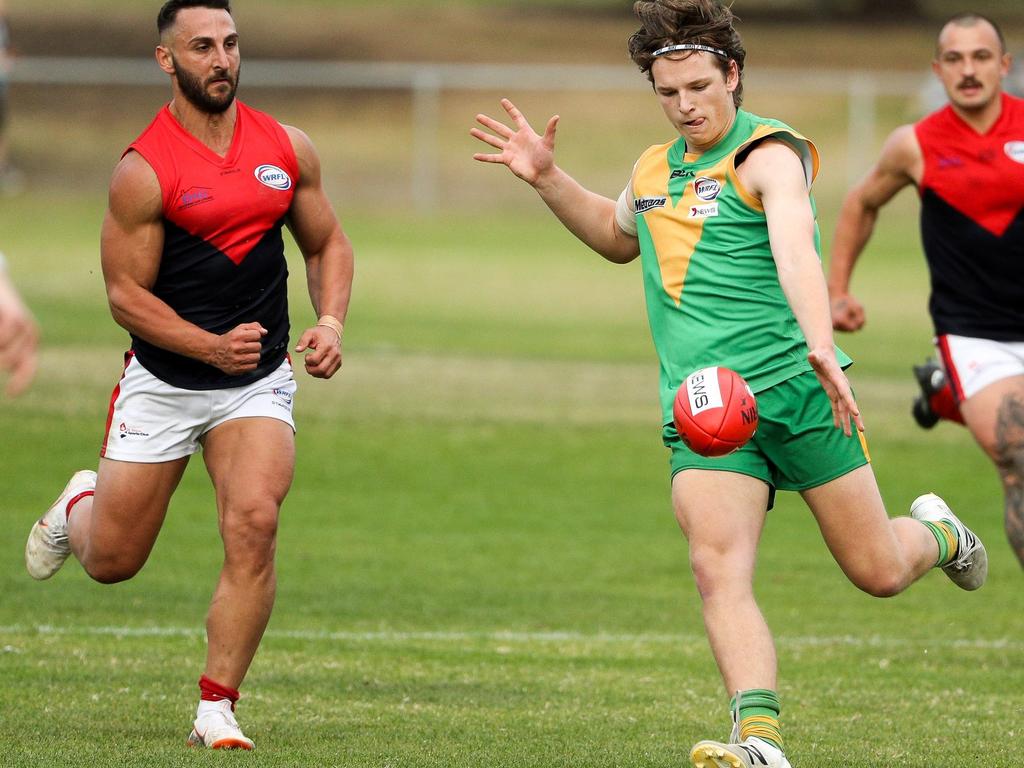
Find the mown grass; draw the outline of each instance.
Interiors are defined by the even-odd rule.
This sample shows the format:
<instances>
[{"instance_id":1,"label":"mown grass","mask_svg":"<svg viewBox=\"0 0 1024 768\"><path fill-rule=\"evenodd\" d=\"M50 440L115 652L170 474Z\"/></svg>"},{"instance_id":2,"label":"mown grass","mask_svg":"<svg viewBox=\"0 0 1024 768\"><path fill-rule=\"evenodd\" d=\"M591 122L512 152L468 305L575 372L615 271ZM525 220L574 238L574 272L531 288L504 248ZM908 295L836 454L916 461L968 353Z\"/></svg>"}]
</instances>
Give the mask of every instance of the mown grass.
<instances>
[{"instance_id":1,"label":"mown grass","mask_svg":"<svg viewBox=\"0 0 1024 768\"><path fill-rule=\"evenodd\" d=\"M358 253L356 292L347 327L345 369L331 382L300 381L297 477L283 514L279 552L280 592L270 630L243 690L240 717L259 745L244 761L259 766L679 766L694 740L727 735L726 697L707 649L683 543L671 515L656 399L656 367L646 334L636 267L603 265L544 216L513 211L419 217L357 207L343 212ZM27 397L0 405L3 448L0 544L0 766L196 766L232 759L183 747L205 650L201 626L221 557L211 491L199 461L187 472L148 567L134 581L108 588L91 583L73 563L48 583L34 583L22 572L21 551L28 526L74 469L93 464L110 390L119 374L124 335L107 316L96 260L96 232L104 201L99 195L48 194L3 201L0 224L15 273L46 333L40 377ZM909 421L910 365L929 349L922 268L909 219L892 216L862 266L857 285L872 314L868 332L842 341L859 361L851 373L866 414L876 471L894 514L924 489L942 492L990 544L991 578L979 594L959 593L937 572L894 601L868 599L844 581L797 496L784 495L770 517L759 564L758 595L779 640L784 721L794 766L969 766L1014 735L1008 715L1022 707L1018 567L1002 539L996 475L964 431L947 425L923 434ZM293 323L309 322L299 260L292 250ZM997 764L1024 765L1016 751L1004 750Z\"/></svg>"}]
</instances>

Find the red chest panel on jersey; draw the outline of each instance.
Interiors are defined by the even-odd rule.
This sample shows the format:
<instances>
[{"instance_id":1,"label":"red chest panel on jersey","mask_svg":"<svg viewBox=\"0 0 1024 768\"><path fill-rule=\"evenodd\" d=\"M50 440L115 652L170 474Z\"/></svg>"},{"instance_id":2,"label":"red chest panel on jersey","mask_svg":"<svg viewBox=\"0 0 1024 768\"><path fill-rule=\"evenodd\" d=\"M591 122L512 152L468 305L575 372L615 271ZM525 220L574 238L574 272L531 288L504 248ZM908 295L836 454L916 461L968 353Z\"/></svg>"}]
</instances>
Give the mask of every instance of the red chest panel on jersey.
<instances>
[{"instance_id":1,"label":"red chest panel on jersey","mask_svg":"<svg viewBox=\"0 0 1024 768\"><path fill-rule=\"evenodd\" d=\"M931 190L948 204L996 236L1002 236L1024 208L1024 101L1004 95L1002 113L996 124L985 134L979 134L958 117L950 106L943 109L918 123L915 128L924 159L924 170L920 192Z\"/></svg>"},{"instance_id":2,"label":"red chest panel on jersey","mask_svg":"<svg viewBox=\"0 0 1024 768\"><path fill-rule=\"evenodd\" d=\"M182 128L168 108L162 109L150 126L130 148L140 153L154 169L161 184L164 218L188 233L210 244L236 264L240 264L268 231L284 217L290 207L298 174L297 162L287 133L271 118L236 101L238 106L236 126L231 146L223 159Z\"/></svg>"}]
</instances>

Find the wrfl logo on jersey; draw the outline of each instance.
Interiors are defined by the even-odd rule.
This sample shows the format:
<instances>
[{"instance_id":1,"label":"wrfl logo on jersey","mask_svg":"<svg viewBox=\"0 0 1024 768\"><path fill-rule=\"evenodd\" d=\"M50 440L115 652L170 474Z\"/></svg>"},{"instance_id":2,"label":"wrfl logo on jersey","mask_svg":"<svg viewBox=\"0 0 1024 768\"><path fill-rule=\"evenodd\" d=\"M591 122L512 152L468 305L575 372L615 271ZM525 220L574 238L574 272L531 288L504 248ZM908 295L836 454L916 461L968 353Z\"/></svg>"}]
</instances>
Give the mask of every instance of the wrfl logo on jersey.
<instances>
[{"instance_id":1,"label":"wrfl logo on jersey","mask_svg":"<svg viewBox=\"0 0 1024 768\"><path fill-rule=\"evenodd\" d=\"M292 181L290 177L286 172L274 165L268 164L264 164L256 168L254 174L259 181L266 186L282 191L290 189L292 185Z\"/></svg>"},{"instance_id":2,"label":"wrfl logo on jersey","mask_svg":"<svg viewBox=\"0 0 1024 768\"><path fill-rule=\"evenodd\" d=\"M1004 151L1010 158L1019 163L1024 164L1024 141L1009 141L1004 146Z\"/></svg>"},{"instance_id":3,"label":"wrfl logo on jersey","mask_svg":"<svg viewBox=\"0 0 1024 768\"><path fill-rule=\"evenodd\" d=\"M665 206L667 201L666 197L645 197L641 198L635 198L634 203L635 211L637 215L643 214L649 210Z\"/></svg>"},{"instance_id":4,"label":"wrfl logo on jersey","mask_svg":"<svg viewBox=\"0 0 1024 768\"><path fill-rule=\"evenodd\" d=\"M698 177L693 183L695 192L698 198L705 201L712 201L716 199L720 193L722 188L720 182L714 179L706 177Z\"/></svg>"}]
</instances>

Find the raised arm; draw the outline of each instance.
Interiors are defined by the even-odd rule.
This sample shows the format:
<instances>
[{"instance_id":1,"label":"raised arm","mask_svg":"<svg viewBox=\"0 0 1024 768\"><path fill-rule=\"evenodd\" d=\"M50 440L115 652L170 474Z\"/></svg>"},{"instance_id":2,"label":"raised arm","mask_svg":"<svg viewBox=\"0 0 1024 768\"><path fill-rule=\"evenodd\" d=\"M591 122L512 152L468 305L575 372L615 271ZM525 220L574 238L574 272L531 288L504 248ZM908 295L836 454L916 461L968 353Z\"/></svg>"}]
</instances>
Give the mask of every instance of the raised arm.
<instances>
[{"instance_id":1,"label":"raised arm","mask_svg":"<svg viewBox=\"0 0 1024 768\"><path fill-rule=\"evenodd\" d=\"M836 358L827 291L820 260L815 245L815 224L804 168L798 156L789 145L777 140L767 140L756 147L739 168L740 179L749 190L761 200L765 212L772 251L777 267L780 284L808 344L808 359L832 404L834 423L848 435L852 434L851 421L862 431L864 425L849 383Z\"/></svg>"},{"instance_id":2,"label":"raised arm","mask_svg":"<svg viewBox=\"0 0 1024 768\"><path fill-rule=\"evenodd\" d=\"M903 188L920 182L923 168L923 158L912 125L905 125L893 132L884 145L878 162L859 183L852 188L845 197L840 210L832 246L828 281L833 326L839 331L858 331L865 324L865 313L862 305L849 291L851 276L855 265L873 232L879 210Z\"/></svg>"},{"instance_id":3,"label":"raised arm","mask_svg":"<svg viewBox=\"0 0 1024 768\"><path fill-rule=\"evenodd\" d=\"M531 185L566 228L587 245L608 260L619 263L629 262L639 254L638 238L624 233L615 220L616 201L587 190L554 163L555 134L559 117L555 116L549 120L543 135L537 134L520 111L510 100L504 99L500 102L512 121L514 128L483 114L477 114L476 121L490 132L473 127L470 135L500 151L496 153L475 153L474 159L483 162L504 164L518 177Z\"/></svg>"},{"instance_id":4,"label":"raised arm","mask_svg":"<svg viewBox=\"0 0 1024 768\"><path fill-rule=\"evenodd\" d=\"M349 305L354 269L354 257L351 243L345 234L323 189L319 157L311 141L300 129L285 126L297 156L300 172L288 219L289 227L304 257L310 298L318 319L316 324L306 329L300 337L295 351L306 352L304 362L307 372L318 378L330 378L341 366L341 335Z\"/></svg>"},{"instance_id":5,"label":"raised arm","mask_svg":"<svg viewBox=\"0 0 1024 768\"><path fill-rule=\"evenodd\" d=\"M115 169L110 188L108 209L101 231L101 258L109 305L115 321L131 333L163 349L200 360L234 376L257 368L260 354L260 339L268 332L257 323L244 323L222 335L213 334L183 319L168 305L153 294L152 289L158 275L163 244L162 208L161 191L155 172L141 156L134 152L125 156Z\"/></svg>"}]
</instances>

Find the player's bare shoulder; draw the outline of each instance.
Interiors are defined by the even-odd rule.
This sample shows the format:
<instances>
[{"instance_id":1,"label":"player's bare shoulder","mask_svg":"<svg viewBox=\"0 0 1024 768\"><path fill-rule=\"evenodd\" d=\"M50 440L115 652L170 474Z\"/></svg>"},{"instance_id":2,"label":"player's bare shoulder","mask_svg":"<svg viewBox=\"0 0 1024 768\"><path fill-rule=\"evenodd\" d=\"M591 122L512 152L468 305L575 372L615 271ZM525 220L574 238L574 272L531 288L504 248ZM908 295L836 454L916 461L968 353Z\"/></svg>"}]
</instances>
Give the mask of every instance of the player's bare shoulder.
<instances>
[{"instance_id":1,"label":"player's bare shoulder","mask_svg":"<svg viewBox=\"0 0 1024 768\"><path fill-rule=\"evenodd\" d=\"M902 180L906 183L919 184L923 173L923 155L913 124L907 124L895 129L887 138L883 146L877 165L877 171L895 180Z\"/></svg>"},{"instance_id":2,"label":"player's bare shoulder","mask_svg":"<svg viewBox=\"0 0 1024 768\"><path fill-rule=\"evenodd\" d=\"M319 156L312 141L304 131L294 126L281 124L290 140L297 159L301 175L300 182L308 183L312 181L318 182L320 175L320 161Z\"/></svg>"},{"instance_id":3,"label":"player's bare shoulder","mask_svg":"<svg viewBox=\"0 0 1024 768\"><path fill-rule=\"evenodd\" d=\"M137 220L159 218L162 207L162 193L158 177L152 166L138 152L130 151L117 163L112 174L109 191L109 211L118 218Z\"/></svg>"},{"instance_id":4,"label":"player's bare shoulder","mask_svg":"<svg viewBox=\"0 0 1024 768\"><path fill-rule=\"evenodd\" d=\"M760 140L743 154L743 159L736 169L739 179L747 189L757 197L761 197L769 190L783 188L794 188L805 189L807 184L801 159L795 147L786 140L773 136L768 136Z\"/></svg>"}]
</instances>

